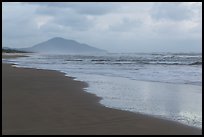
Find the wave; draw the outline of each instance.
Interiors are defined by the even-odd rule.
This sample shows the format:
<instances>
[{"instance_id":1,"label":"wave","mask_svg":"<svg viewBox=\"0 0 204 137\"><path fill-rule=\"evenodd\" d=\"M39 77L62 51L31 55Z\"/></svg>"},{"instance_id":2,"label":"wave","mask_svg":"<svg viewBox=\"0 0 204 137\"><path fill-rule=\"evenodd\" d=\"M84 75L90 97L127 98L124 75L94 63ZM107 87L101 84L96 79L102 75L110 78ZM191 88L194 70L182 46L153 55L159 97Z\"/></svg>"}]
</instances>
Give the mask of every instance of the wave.
<instances>
[{"instance_id":1,"label":"wave","mask_svg":"<svg viewBox=\"0 0 204 137\"><path fill-rule=\"evenodd\" d=\"M133 64L137 65L141 64L150 65L202 65L202 62L198 61L192 63L191 61L191 63L187 62L169 62L171 61L167 62L151 61L150 62L146 61L126 61L122 60L124 61L116 61L118 62L112 61L95 61L94 64L111 64L115 65L113 64L118 65L116 64L123 65Z\"/></svg>"},{"instance_id":2,"label":"wave","mask_svg":"<svg viewBox=\"0 0 204 137\"><path fill-rule=\"evenodd\" d=\"M69 60L64 60L67 61L84 61L81 59L67 59Z\"/></svg>"},{"instance_id":3,"label":"wave","mask_svg":"<svg viewBox=\"0 0 204 137\"><path fill-rule=\"evenodd\" d=\"M129 65L127 64L134 65L178 65L202 65L202 55L198 54L183 54L185 53L181 54L174 53L176 54L169 54L171 53L166 54L162 53L162 54L157 53L153 53L151 54L135 54L131 55L127 54L120 54L114 55L110 54L106 56L94 56L90 55L86 56L81 55L67 56L63 56L64 61L67 62L76 62L86 64L95 64L114 65ZM59 58L61 57L62 58L60 55Z\"/></svg>"},{"instance_id":4,"label":"wave","mask_svg":"<svg viewBox=\"0 0 204 137\"><path fill-rule=\"evenodd\" d=\"M190 64L188 65L202 65L202 62L198 61Z\"/></svg>"},{"instance_id":5,"label":"wave","mask_svg":"<svg viewBox=\"0 0 204 137\"><path fill-rule=\"evenodd\" d=\"M93 59L90 61L95 61L93 62L98 61L96 62L104 61L102 62L106 61L110 61L112 60L102 59Z\"/></svg>"}]
</instances>

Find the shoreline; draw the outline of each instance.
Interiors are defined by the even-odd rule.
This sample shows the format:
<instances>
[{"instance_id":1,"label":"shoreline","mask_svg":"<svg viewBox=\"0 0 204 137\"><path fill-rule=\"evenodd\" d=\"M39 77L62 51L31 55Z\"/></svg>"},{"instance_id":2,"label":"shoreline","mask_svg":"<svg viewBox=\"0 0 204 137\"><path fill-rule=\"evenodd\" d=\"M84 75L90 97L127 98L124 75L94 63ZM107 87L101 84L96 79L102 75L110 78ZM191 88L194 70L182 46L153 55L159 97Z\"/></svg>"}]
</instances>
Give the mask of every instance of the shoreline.
<instances>
[{"instance_id":1,"label":"shoreline","mask_svg":"<svg viewBox=\"0 0 204 137\"><path fill-rule=\"evenodd\" d=\"M93 94L83 91L84 88L88 86L87 83L76 81L71 77L66 76L62 73L57 71L25 68L15 68L8 64L2 63L3 73L2 81L3 105L3 134L117 134L189 134L202 134L202 129L187 126L174 121L170 121L141 114L106 107L99 103L100 98ZM20 101L20 105L13 103L14 99ZM22 81L29 83L22 86ZM22 92L21 94L14 93L17 91ZM18 107L22 112L17 112ZM35 111L41 109L41 113ZM40 85L40 87L32 86L34 85ZM37 99L43 101L38 103ZM37 113L36 116L30 112ZM17 87L10 87L11 84ZM29 102L33 109L29 107ZM19 117L13 115L17 113ZM24 117L20 117L23 113ZM27 117L27 121L23 120ZM32 81L36 79L38 81ZM25 100L19 100L20 98ZM10 93L4 92L9 91ZM34 100L29 100L30 98Z\"/></svg>"},{"instance_id":2,"label":"shoreline","mask_svg":"<svg viewBox=\"0 0 204 137\"><path fill-rule=\"evenodd\" d=\"M2 59L8 59L22 57L27 57L32 54L30 53L2 53Z\"/></svg>"}]
</instances>

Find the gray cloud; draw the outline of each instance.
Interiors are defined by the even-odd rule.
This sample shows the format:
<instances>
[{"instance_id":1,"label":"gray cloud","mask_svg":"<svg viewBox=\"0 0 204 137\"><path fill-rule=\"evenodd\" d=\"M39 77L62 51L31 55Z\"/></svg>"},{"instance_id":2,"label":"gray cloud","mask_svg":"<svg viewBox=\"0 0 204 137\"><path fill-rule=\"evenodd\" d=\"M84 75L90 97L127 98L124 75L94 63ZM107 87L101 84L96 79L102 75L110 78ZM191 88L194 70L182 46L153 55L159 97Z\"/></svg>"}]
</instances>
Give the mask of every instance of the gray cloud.
<instances>
[{"instance_id":1,"label":"gray cloud","mask_svg":"<svg viewBox=\"0 0 204 137\"><path fill-rule=\"evenodd\" d=\"M152 9L152 10L151 14L154 19L158 19L158 20L162 19L171 20L178 20L176 21L185 20L191 18L192 18L193 13L191 9L190 9L186 6L179 2L163 2L159 3L155 3Z\"/></svg>"},{"instance_id":2,"label":"gray cloud","mask_svg":"<svg viewBox=\"0 0 204 137\"><path fill-rule=\"evenodd\" d=\"M140 52L163 51L163 50L176 52L177 51L201 51L202 47L202 18L201 14L202 8L201 4L194 5L179 3L170 4L168 3L163 4L148 3L148 6L144 3L66 3L37 3L3 3L2 13L3 19L2 26L3 30L2 32L3 46L16 47L28 47L56 36L77 40L82 43L86 43L96 47L114 52Z\"/></svg>"},{"instance_id":3,"label":"gray cloud","mask_svg":"<svg viewBox=\"0 0 204 137\"><path fill-rule=\"evenodd\" d=\"M37 15L49 15L54 16L58 14L59 14L59 13L64 11L64 8L55 7L43 6L38 6L35 12Z\"/></svg>"},{"instance_id":4,"label":"gray cloud","mask_svg":"<svg viewBox=\"0 0 204 137\"><path fill-rule=\"evenodd\" d=\"M51 7L66 8L67 7L67 3L65 2L21 2L21 4L26 6L27 5L43 6L46 7Z\"/></svg>"},{"instance_id":5,"label":"gray cloud","mask_svg":"<svg viewBox=\"0 0 204 137\"><path fill-rule=\"evenodd\" d=\"M46 16L49 16L53 19L49 22L48 26L50 24L58 26L60 25L61 26L70 28L74 30L80 30L82 31L87 30L94 25L94 21L93 20L88 18L89 17L85 15L81 15L72 11L63 10L59 11L56 14L56 10L55 13L52 13L52 9L50 13L50 10L48 15L47 13ZM46 14L42 13L44 14L39 14L43 16Z\"/></svg>"},{"instance_id":6,"label":"gray cloud","mask_svg":"<svg viewBox=\"0 0 204 137\"><path fill-rule=\"evenodd\" d=\"M100 15L107 14L117 9L117 5L112 3L108 3L94 2L60 2L29 2L25 3L21 3L24 4L28 4L35 5L39 7L36 11L39 14L48 14L57 12L59 12L55 10L66 10L70 9L74 11L80 13L78 14L95 15Z\"/></svg>"},{"instance_id":7,"label":"gray cloud","mask_svg":"<svg viewBox=\"0 0 204 137\"><path fill-rule=\"evenodd\" d=\"M95 15L100 15L107 14L111 12L112 12L117 9L117 6L112 4L102 3L85 3L87 4L82 4L73 6L73 9L74 7L77 11L78 12L82 14Z\"/></svg>"},{"instance_id":8,"label":"gray cloud","mask_svg":"<svg viewBox=\"0 0 204 137\"><path fill-rule=\"evenodd\" d=\"M128 31L135 30L143 25L142 21L138 19L136 20L137 19L123 18L120 20L122 21L116 24L111 25L109 28L110 30L115 31L124 32Z\"/></svg>"},{"instance_id":9,"label":"gray cloud","mask_svg":"<svg viewBox=\"0 0 204 137\"><path fill-rule=\"evenodd\" d=\"M59 25L66 27L68 27L74 30L82 30L80 31L88 30L89 28L94 26L94 20L88 17L91 16L92 16L93 19L96 16L100 16L106 14L108 14L111 10L115 9L113 5L112 7L112 4L97 3L90 2L92 3L85 3L61 2L60 3L54 2L44 2L42 3L22 3L24 4L28 4L37 6L35 13L40 16L52 16L53 18L52 23L54 23L58 26Z\"/></svg>"},{"instance_id":10,"label":"gray cloud","mask_svg":"<svg viewBox=\"0 0 204 137\"><path fill-rule=\"evenodd\" d=\"M59 24L65 27L69 27L74 30L84 31L90 29L90 27L94 25L92 21L86 18L88 17L84 16L72 16L66 15L66 17L60 16L56 17L54 21L57 24Z\"/></svg>"}]
</instances>

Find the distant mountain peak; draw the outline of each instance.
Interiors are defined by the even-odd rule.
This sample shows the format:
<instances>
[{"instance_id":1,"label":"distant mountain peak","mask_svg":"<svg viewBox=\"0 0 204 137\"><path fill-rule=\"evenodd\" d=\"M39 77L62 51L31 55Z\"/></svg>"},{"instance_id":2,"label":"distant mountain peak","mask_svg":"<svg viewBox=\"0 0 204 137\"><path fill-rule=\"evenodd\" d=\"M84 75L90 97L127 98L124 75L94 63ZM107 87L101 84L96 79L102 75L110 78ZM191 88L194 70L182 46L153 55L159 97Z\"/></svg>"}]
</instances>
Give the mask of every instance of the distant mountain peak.
<instances>
[{"instance_id":1,"label":"distant mountain peak","mask_svg":"<svg viewBox=\"0 0 204 137\"><path fill-rule=\"evenodd\" d=\"M59 37L54 37L50 39L48 40L67 40L65 38Z\"/></svg>"},{"instance_id":2,"label":"distant mountain peak","mask_svg":"<svg viewBox=\"0 0 204 137\"><path fill-rule=\"evenodd\" d=\"M70 41L69 42L79 43L77 41L69 39L67 39L60 37L56 37L52 38L46 41L60 42L61 42L65 41L63 42L68 41L66 42Z\"/></svg>"},{"instance_id":3,"label":"distant mountain peak","mask_svg":"<svg viewBox=\"0 0 204 137\"><path fill-rule=\"evenodd\" d=\"M48 40L35 45L29 48L25 48L21 49L21 50L33 52L46 53L57 53L68 54L72 53L76 54L81 53L103 53L107 51L103 50L90 46L87 44L83 44L78 42L74 40L71 40L60 37L55 37Z\"/></svg>"}]
</instances>

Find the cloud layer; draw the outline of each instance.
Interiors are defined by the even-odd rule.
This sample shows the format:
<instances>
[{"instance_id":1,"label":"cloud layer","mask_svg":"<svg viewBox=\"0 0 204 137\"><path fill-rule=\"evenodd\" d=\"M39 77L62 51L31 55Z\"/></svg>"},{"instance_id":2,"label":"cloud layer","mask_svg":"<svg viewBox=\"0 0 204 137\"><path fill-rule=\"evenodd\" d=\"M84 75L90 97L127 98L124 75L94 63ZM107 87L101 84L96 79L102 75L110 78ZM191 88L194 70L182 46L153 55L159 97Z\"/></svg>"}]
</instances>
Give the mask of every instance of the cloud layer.
<instances>
[{"instance_id":1,"label":"cloud layer","mask_svg":"<svg viewBox=\"0 0 204 137\"><path fill-rule=\"evenodd\" d=\"M3 46L12 47L28 47L40 42L56 36L76 40L80 42L89 44L96 47L114 52L197 52L201 51L202 45L202 3L155 3L123 3L108 3L94 2L78 3L70 2L64 3L60 2L48 3L44 2L15 3L9 3L3 2Z\"/></svg>"}]
</instances>

